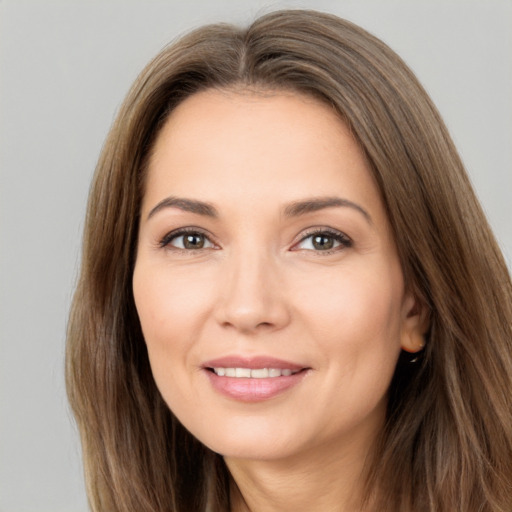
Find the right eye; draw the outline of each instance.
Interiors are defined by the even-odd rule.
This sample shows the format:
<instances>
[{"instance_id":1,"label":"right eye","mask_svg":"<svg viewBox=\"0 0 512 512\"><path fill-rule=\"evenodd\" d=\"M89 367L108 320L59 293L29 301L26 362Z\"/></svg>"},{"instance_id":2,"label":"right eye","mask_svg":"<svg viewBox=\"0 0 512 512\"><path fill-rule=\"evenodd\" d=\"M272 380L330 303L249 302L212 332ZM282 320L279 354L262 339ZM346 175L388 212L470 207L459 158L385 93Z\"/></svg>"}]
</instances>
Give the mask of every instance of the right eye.
<instances>
[{"instance_id":1,"label":"right eye","mask_svg":"<svg viewBox=\"0 0 512 512\"><path fill-rule=\"evenodd\" d=\"M173 232L168 234L161 240L160 245L162 247L169 247L184 250L198 250L212 248L215 246L204 233L196 231L183 231Z\"/></svg>"}]
</instances>

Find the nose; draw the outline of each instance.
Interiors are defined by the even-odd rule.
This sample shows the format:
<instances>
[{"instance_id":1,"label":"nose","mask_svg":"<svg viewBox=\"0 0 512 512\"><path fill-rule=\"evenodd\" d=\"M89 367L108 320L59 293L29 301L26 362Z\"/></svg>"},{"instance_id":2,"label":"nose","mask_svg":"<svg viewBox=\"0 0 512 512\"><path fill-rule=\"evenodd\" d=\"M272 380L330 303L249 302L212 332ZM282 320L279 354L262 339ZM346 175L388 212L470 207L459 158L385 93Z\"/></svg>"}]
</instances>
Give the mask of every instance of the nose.
<instances>
[{"instance_id":1,"label":"nose","mask_svg":"<svg viewBox=\"0 0 512 512\"><path fill-rule=\"evenodd\" d=\"M219 324L226 328L232 328L246 334L254 334L263 331L267 332L281 329L289 323L290 313L282 276L277 264L269 257L253 254L247 255L239 254L238 257L228 258L224 263L225 267L216 309L216 318Z\"/></svg>"}]
</instances>

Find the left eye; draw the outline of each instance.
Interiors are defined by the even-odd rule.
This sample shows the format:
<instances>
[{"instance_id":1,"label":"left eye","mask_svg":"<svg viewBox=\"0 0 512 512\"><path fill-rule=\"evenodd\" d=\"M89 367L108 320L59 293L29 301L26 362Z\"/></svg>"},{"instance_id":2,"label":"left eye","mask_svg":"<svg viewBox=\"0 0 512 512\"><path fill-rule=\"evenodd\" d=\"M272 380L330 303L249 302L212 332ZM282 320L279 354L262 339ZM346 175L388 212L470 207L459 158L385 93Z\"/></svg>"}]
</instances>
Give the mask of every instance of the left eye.
<instances>
[{"instance_id":1,"label":"left eye","mask_svg":"<svg viewBox=\"0 0 512 512\"><path fill-rule=\"evenodd\" d=\"M321 232L317 232L304 237L295 248L316 251L328 251L340 248L341 247L349 247L351 244L351 240L345 235L341 233Z\"/></svg>"},{"instance_id":2,"label":"left eye","mask_svg":"<svg viewBox=\"0 0 512 512\"><path fill-rule=\"evenodd\" d=\"M209 240L207 236L199 232L183 232L181 233L177 233L165 239L161 245L174 247L178 249L191 250L210 248L214 247L213 243Z\"/></svg>"}]
</instances>

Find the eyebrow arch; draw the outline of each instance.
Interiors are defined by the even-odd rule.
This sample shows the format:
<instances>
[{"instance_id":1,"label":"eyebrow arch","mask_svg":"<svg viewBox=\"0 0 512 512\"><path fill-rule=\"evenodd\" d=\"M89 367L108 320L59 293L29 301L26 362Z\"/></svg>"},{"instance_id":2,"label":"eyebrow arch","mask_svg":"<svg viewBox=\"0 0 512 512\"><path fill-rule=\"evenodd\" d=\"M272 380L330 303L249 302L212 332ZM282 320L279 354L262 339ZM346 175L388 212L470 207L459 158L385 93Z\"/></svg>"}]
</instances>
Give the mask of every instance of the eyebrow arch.
<instances>
[{"instance_id":1,"label":"eyebrow arch","mask_svg":"<svg viewBox=\"0 0 512 512\"><path fill-rule=\"evenodd\" d=\"M149 213L147 218L148 220L157 213L163 209L172 207L180 209L184 211L214 218L218 216L218 212L212 204L202 201L170 196L159 202Z\"/></svg>"},{"instance_id":2,"label":"eyebrow arch","mask_svg":"<svg viewBox=\"0 0 512 512\"><path fill-rule=\"evenodd\" d=\"M373 223L371 216L363 207L349 200L337 197L320 197L318 198L312 198L300 201L293 202L286 206L284 213L286 217L295 217L318 211L326 208L335 207L349 207L361 213L369 224Z\"/></svg>"}]
</instances>

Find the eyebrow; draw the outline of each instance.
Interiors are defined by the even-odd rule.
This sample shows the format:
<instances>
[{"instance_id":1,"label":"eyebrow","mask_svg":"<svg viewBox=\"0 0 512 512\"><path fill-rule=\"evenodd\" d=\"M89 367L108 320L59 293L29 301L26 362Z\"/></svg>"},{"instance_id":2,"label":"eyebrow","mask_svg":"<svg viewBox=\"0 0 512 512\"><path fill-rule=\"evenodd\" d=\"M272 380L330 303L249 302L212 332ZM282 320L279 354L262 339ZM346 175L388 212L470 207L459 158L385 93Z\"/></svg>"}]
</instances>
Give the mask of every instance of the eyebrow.
<instances>
[{"instance_id":1,"label":"eyebrow","mask_svg":"<svg viewBox=\"0 0 512 512\"><path fill-rule=\"evenodd\" d=\"M216 209L212 204L202 201L170 196L159 202L148 214L148 220L158 212L166 208L177 208L184 211L215 218L218 217L218 213Z\"/></svg>"},{"instance_id":2,"label":"eyebrow","mask_svg":"<svg viewBox=\"0 0 512 512\"><path fill-rule=\"evenodd\" d=\"M369 224L372 224L372 219L369 213L361 206L349 200L337 197L321 197L292 202L284 208L284 215L287 217L296 217L304 215L328 208L335 207L348 207L357 211L363 215ZM214 218L218 218L218 213L215 207L211 203L195 200L170 196L159 202L148 214L148 220L157 213L166 208L177 208L184 211Z\"/></svg>"},{"instance_id":3,"label":"eyebrow","mask_svg":"<svg viewBox=\"0 0 512 512\"><path fill-rule=\"evenodd\" d=\"M373 223L371 216L365 209L356 203L346 199L337 197L321 197L317 198L312 198L291 203L283 210L286 217L295 217L315 212L324 209L334 207L348 207L353 209L362 214L369 224Z\"/></svg>"}]
</instances>

